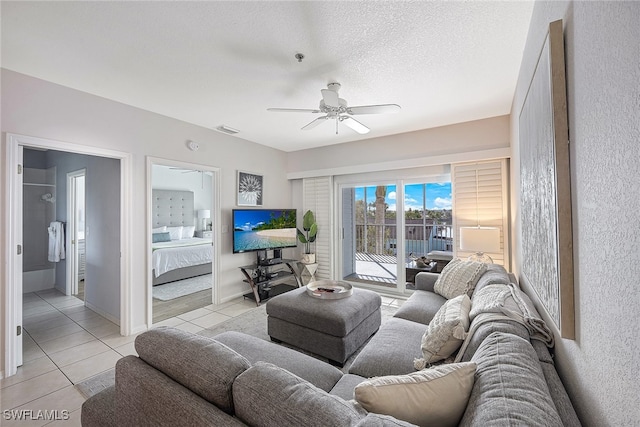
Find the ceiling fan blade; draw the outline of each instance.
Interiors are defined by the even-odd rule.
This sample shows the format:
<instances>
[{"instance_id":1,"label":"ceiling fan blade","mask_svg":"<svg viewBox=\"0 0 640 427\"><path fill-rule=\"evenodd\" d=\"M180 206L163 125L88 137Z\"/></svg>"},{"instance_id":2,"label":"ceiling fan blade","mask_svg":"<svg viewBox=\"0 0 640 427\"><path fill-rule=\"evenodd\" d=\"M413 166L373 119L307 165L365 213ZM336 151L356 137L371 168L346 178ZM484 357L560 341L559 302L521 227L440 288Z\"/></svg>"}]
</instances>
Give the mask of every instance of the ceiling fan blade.
<instances>
[{"instance_id":1,"label":"ceiling fan blade","mask_svg":"<svg viewBox=\"0 0 640 427\"><path fill-rule=\"evenodd\" d=\"M358 133L363 134L367 134L370 130L369 128L351 117L345 116L341 116L340 121Z\"/></svg>"},{"instance_id":2,"label":"ceiling fan blade","mask_svg":"<svg viewBox=\"0 0 640 427\"><path fill-rule=\"evenodd\" d=\"M321 91L325 105L327 106L339 108L340 107L338 94L335 91L327 89L322 89Z\"/></svg>"},{"instance_id":3,"label":"ceiling fan blade","mask_svg":"<svg viewBox=\"0 0 640 427\"><path fill-rule=\"evenodd\" d=\"M317 109L298 109L278 108L268 108L267 111L276 112L292 112L313 113L320 113L321 111Z\"/></svg>"},{"instance_id":4,"label":"ceiling fan blade","mask_svg":"<svg viewBox=\"0 0 640 427\"><path fill-rule=\"evenodd\" d=\"M359 106L351 107L347 108L347 113L352 115L369 114L392 113L400 111L401 107L396 104L384 104L380 105L375 105Z\"/></svg>"},{"instance_id":5,"label":"ceiling fan blade","mask_svg":"<svg viewBox=\"0 0 640 427\"><path fill-rule=\"evenodd\" d=\"M328 116L323 116L317 118L308 124L301 128L301 130L308 130L313 128L320 124L328 119Z\"/></svg>"}]
</instances>

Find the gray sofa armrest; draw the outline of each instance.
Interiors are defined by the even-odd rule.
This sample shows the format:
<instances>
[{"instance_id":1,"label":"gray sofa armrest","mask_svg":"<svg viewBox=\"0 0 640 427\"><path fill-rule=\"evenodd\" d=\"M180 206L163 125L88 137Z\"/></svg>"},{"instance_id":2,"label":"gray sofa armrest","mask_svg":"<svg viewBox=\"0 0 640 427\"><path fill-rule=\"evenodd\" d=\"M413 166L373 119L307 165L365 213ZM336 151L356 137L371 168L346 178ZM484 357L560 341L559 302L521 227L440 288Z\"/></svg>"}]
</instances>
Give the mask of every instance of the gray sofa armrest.
<instances>
[{"instance_id":1,"label":"gray sofa armrest","mask_svg":"<svg viewBox=\"0 0 640 427\"><path fill-rule=\"evenodd\" d=\"M225 345L209 338L170 327L159 327L148 331L138 336L135 341L135 347L140 359L203 398L229 413L233 413L233 402L231 388L236 377L251 366L250 362L245 358Z\"/></svg>"},{"instance_id":2,"label":"gray sofa armrest","mask_svg":"<svg viewBox=\"0 0 640 427\"><path fill-rule=\"evenodd\" d=\"M434 292L434 287L435 283L440 276L439 274L428 272L419 272L415 277L415 288L418 290L429 291Z\"/></svg>"},{"instance_id":3,"label":"gray sofa armrest","mask_svg":"<svg viewBox=\"0 0 640 427\"><path fill-rule=\"evenodd\" d=\"M115 405L116 423L119 427L150 426L244 426L238 419L228 414L135 356L128 356L119 360L116 365L115 395L116 399Z\"/></svg>"},{"instance_id":4,"label":"gray sofa armrest","mask_svg":"<svg viewBox=\"0 0 640 427\"><path fill-rule=\"evenodd\" d=\"M82 404L81 413L81 425L84 427L116 427L115 404L115 386L111 386L92 396Z\"/></svg>"}]
</instances>

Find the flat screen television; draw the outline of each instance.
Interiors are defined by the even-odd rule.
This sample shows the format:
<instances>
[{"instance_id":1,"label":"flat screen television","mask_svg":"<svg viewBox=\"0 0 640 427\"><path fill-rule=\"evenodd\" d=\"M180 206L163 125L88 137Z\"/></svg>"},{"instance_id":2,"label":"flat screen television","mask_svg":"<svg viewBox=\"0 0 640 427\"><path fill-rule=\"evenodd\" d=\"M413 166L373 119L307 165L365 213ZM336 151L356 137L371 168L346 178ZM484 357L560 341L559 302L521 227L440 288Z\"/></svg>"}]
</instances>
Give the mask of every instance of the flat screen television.
<instances>
[{"instance_id":1,"label":"flat screen television","mask_svg":"<svg viewBox=\"0 0 640 427\"><path fill-rule=\"evenodd\" d=\"M234 209L232 213L233 229L233 253L238 253L279 249L297 246L296 209Z\"/></svg>"}]
</instances>

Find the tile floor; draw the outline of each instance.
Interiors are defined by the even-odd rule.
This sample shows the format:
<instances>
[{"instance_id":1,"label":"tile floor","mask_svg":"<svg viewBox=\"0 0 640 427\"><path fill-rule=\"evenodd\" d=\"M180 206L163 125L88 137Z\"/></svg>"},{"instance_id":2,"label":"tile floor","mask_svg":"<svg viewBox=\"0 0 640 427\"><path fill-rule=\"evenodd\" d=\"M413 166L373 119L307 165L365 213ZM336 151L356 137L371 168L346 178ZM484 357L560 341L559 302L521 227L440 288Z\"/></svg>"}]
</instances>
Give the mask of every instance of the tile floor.
<instances>
[{"instance_id":1,"label":"tile floor","mask_svg":"<svg viewBox=\"0 0 640 427\"><path fill-rule=\"evenodd\" d=\"M85 399L76 389L74 385L114 367L117 360L124 356L135 353L134 345L135 335L125 337L120 335L118 326L84 306L82 301L72 296L67 296L56 290L47 290L34 293L25 294L23 298L23 364L16 375L0 380L0 425L5 426L36 426L49 425L80 426L80 408ZM167 325L195 333L256 308L255 303L242 297L219 305L210 305L163 321L153 326ZM41 419L22 420L8 419L6 410L32 410L34 419L38 410L58 410L59 419L63 416L62 410L68 411L68 419L53 421ZM404 300L383 296L382 304L398 308Z\"/></svg>"}]
</instances>

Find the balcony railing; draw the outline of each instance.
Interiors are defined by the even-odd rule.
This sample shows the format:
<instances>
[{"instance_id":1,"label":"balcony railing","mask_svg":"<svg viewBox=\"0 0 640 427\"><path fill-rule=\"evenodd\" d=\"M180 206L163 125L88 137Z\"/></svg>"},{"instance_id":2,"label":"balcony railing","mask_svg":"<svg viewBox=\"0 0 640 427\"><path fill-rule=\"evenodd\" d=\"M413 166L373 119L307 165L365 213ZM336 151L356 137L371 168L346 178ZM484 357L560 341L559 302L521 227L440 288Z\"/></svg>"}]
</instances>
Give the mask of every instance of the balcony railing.
<instances>
[{"instance_id":1,"label":"balcony railing","mask_svg":"<svg viewBox=\"0 0 640 427\"><path fill-rule=\"evenodd\" d=\"M420 224L409 224L405 226L405 255L421 256L435 250L448 251L452 251L452 225ZM366 225L360 224L356 226L356 252L380 255L397 255L397 239L396 226L388 224L378 225Z\"/></svg>"}]
</instances>

